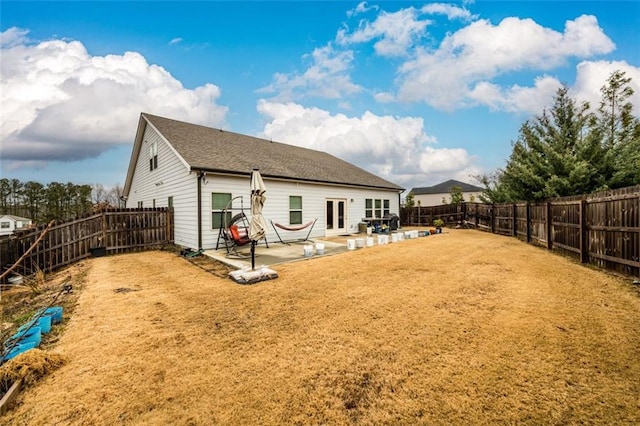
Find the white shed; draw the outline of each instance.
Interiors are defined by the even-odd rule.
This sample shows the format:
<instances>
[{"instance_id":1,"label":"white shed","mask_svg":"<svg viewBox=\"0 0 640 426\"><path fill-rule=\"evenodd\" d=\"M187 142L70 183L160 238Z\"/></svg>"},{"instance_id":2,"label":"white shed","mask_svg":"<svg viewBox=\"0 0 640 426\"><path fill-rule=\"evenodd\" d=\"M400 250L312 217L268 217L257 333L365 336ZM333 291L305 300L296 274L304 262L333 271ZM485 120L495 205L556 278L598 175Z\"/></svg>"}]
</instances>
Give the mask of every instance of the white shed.
<instances>
[{"instance_id":1,"label":"white shed","mask_svg":"<svg viewBox=\"0 0 640 426\"><path fill-rule=\"evenodd\" d=\"M253 169L260 169L267 191L263 214L266 220L294 228L317 219L310 238L359 232L359 224L364 218L379 219L388 214L400 214L400 194L403 188L327 153L142 113L139 122L123 193L127 207L172 207L174 211L174 243L188 248L211 249L216 247L222 223L222 211L229 200L234 199L234 213L242 209L250 218L250 174ZM308 229L298 231L282 231L291 239L306 236ZM278 240L270 224L266 239L270 242Z\"/></svg>"}]
</instances>

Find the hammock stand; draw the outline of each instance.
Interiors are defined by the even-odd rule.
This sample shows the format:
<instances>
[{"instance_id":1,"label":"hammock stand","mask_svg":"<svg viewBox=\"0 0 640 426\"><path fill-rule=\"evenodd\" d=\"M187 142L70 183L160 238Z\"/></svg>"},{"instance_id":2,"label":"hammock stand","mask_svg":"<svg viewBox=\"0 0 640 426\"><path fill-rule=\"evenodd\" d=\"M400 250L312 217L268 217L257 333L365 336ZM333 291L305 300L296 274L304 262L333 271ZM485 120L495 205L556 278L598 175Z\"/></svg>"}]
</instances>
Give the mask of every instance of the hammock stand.
<instances>
[{"instance_id":1,"label":"hammock stand","mask_svg":"<svg viewBox=\"0 0 640 426\"><path fill-rule=\"evenodd\" d=\"M272 226L281 243L285 244L290 245L290 242L296 242L309 241L309 237L318 218L316 218L302 225L296 226L288 226L284 225L271 221ZM278 228L282 230L289 231L300 231L306 229L308 226L309 231L305 237L297 240L284 241L281 237L278 231Z\"/></svg>"},{"instance_id":2,"label":"hammock stand","mask_svg":"<svg viewBox=\"0 0 640 426\"><path fill-rule=\"evenodd\" d=\"M249 236L249 222L244 212L243 201L243 196L238 196L231 199L227 204L225 208L222 212L222 225L219 231L218 239L216 245L216 250L218 250L222 239L227 252L226 257L247 258L251 255L246 255L238 252L238 248L251 243ZM233 209L233 201L240 198L240 212L236 214L229 219L230 213L237 209ZM265 236L265 243L268 249L268 243Z\"/></svg>"}]
</instances>

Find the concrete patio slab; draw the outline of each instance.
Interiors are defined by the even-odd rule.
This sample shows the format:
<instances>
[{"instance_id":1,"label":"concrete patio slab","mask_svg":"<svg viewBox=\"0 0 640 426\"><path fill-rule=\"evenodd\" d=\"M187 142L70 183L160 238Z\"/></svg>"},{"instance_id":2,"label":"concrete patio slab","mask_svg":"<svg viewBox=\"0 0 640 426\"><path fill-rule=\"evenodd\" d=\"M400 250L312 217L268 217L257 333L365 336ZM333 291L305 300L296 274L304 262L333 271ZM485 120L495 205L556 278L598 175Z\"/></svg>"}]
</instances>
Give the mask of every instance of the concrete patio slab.
<instances>
[{"instance_id":1,"label":"concrete patio slab","mask_svg":"<svg viewBox=\"0 0 640 426\"><path fill-rule=\"evenodd\" d=\"M319 257L333 255L347 251L347 245L345 243L315 239L311 241L292 242L288 244L283 244L279 242L270 242L268 249L262 240L256 247L255 252L255 267L266 266L270 266L295 261L306 260ZM214 259L231 266L240 269L251 267L251 249L250 245L236 248L241 256L227 255L227 250L223 247L217 250L205 250L204 254ZM313 245L311 257L305 257L304 248L305 245ZM317 243L324 244L324 253L318 254L316 248Z\"/></svg>"}]
</instances>

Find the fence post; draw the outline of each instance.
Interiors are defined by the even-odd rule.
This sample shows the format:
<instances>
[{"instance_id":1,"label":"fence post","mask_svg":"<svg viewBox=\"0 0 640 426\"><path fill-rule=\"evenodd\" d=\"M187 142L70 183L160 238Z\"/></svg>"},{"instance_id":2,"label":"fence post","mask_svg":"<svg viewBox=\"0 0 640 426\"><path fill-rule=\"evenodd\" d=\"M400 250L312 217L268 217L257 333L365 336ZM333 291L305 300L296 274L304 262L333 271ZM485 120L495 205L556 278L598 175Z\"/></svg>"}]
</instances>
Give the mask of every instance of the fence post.
<instances>
[{"instance_id":1,"label":"fence post","mask_svg":"<svg viewBox=\"0 0 640 426\"><path fill-rule=\"evenodd\" d=\"M491 206L491 217L490 215L491 221L491 233L495 233L495 206L494 202Z\"/></svg>"},{"instance_id":2,"label":"fence post","mask_svg":"<svg viewBox=\"0 0 640 426\"><path fill-rule=\"evenodd\" d=\"M580 204L580 257L581 263L588 263L589 257L588 230L587 219L586 217L587 203L585 198L583 197Z\"/></svg>"},{"instance_id":3,"label":"fence post","mask_svg":"<svg viewBox=\"0 0 640 426\"><path fill-rule=\"evenodd\" d=\"M467 207L468 203L466 202L464 202L462 206L462 219L463 223L468 222L467 211Z\"/></svg>"},{"instance_id":4,"label":"fence post","mask_svg":"<svg viewBox=\"0 0 640 426\"><path fill-rule=\"evenodd\" d=\"M512 207L512 219L513 221L512 226L512 230L513 236L517 236L517 205L514 203Z\"/></svg>"},{"instance_id":5,"label":"fence post","mask_svg":"<svg viewBox=\"0 0 640 426\"><path fill-rule=\"evenodd\" d=\"M106 209L102 209L101 216L101 225L102 231L101 242L100 246L104 247L108 249L107 244L106 238L107 234L107 228L106 213Z\"/></svg>"},{"instance_id":6,"label":"fence post","mask_svg":"<svg viewBox=\"0 0 640 426\"><path fill-rule=\"evenodd\" d=\"M479 207L478 203L476 203L474 204L475 210L475 229L478 229L479 219Z\"/></svg>"},{"instance_id":7,"label":"fence post","mask_svg":"<svg viewBox=\"0 0 640 426\"><path fill-rule=\"evenodd\" d=\"M547 201L546 204L546 215L547 237L547 246L548 250L552 250L553 249L552 232L552 214L551 203Z\"/></svg>"},{"instance_id":8,"label":"fence post","mask_svg":"<svg viewBox=\"0 0 640 426\"><path fill-rule=\"evenodd\" d=\"M531 207L529 202L527 202L526 205L526 240L529 244L531 241L531 216L530 207Z\"/></svg>"}]
</instances>

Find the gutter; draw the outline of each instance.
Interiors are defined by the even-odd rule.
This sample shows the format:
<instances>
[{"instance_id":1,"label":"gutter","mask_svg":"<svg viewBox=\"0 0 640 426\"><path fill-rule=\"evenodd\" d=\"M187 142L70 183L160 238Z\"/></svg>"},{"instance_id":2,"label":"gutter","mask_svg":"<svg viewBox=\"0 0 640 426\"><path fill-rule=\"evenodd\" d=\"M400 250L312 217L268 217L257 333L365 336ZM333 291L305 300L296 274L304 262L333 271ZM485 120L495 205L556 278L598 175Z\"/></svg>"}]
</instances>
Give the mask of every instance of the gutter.
<instances>
[{"instance_id":1,"label":"gutter","mask_svg":"<svg viewBox=\"0 0 640 426\"><path fill-rule=\"evenodd\" d=\"M318 184L344 187L382 190L397 191L400 193L404 192L406 189L398 186L394 187L371 185L330 181L301 178L297 178L284 176L274 175L266 173L261 175L264 178L268 178L290 182L294 182ZM236 172L227 170L211 168L191 167L190 171L196 171L203 174L205 172L215 174L221 174L227 176L248 177L252 176L250 172Z\"/></svg>"}]
</instances>

